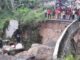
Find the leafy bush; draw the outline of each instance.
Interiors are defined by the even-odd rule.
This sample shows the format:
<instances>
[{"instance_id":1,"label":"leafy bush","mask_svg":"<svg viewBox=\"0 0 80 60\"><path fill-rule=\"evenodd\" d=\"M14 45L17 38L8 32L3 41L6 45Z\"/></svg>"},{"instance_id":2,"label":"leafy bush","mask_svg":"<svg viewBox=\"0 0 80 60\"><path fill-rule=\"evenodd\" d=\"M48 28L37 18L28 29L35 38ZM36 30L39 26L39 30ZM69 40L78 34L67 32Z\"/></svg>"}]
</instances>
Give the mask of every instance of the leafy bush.
<instances>
[{"instance_id":1,"label":"leafy bush","mask_svg":"<svg viewBox=\"0 0 80 60\"><path fill-rule=\"evenodd\" d=\"M26 25L22 27L23 29L22 30L24 33L27 32L29 36L28 39L23 38L23 40L22 41L25 47L25 49L26 49L30 48L33 43L41 43L42 37L39 32L38 27L38 23L35 22L35 20L31 21L29 21L25 24Z\"/></svg>"},{"instance_id":2,"label":"leafy bush","mask_svg":"<svg viewBox=\"0 0 80 60\"><path fill-rule=\"evenodd\" d=\"M75 57L76 60L80 60L80 55L76 55L76 59Z\"/></svg>"},{"instance_id":3,"label":"leafy bush","mask_svg":"<svg viewBox=\"0 0 80 60\"><path fill-rule=\"evenodd\" d=\"M8 25L7 21L9 20L3 19L1 20L0 21L0 36L1 36L5 33L4 31L5 27L6 29Z\"/></svg>"},{"instance_id":4,"label":"leafy bush","mask_svg":"<svg viewBox=\"0 0 80 60\"><path fill-rule=\"evenodd\" d=\"M22 15L21 24L26 24L27 20L28 21L36 20L37 22L41 21L46 20L44 16L43 8L35 10L30 10L26 15L25 13L23 17Z\"/></svg>"},{"instance_id":5,"label":"leafy bush","mask_svg":"<svg viewBox=\"0 0 80 60\"><path fill-rule=\"evenodd\" d=\"M65 60L74 60L73 55L68 55L70 56L67 56Z\"/></svg>"},{"instance_id":6,"label":"leafy bush","mask_svg":"<svg viewBox=\"0 0 80 60\"><path fill-rule=\"evenodd\" d=\"M10 11L0 10L1 15L0 18L0 36L3 32L6 21L8 21L12 19L18 20L20 24L20 26L24 25L28 22L34 20L35 20L36 24L37 23L41 21L45 21L46 20L44 16L43 8L36 9L32 9L32 10L28 8L22 8L24 9L20 8L21 9L18 9L14 11Z\"/></svg>"},{"instance_id":7,"label":"leafy bush","mask_svg":"<svg viewBox=\"0 0 80 60\"><path fill-rule=\"evenodd\" d=\"M23 9L19 9L15 11L22 14L23 14L28 12L29 10L29 8L25 8Z\"/></svg>"},{"instance_id":8,"label":"leafy bush","mask_svg":"<svg viewBox=\"0 0 80 60\"><path fill-rule=\"evenodd\" d=\"M55 6L54 5L50 5L48 6L43 6L43 8L46 8L49 9L47 8L51 9Z\"/></svg>"},{"instance_id":9,"label":"leafy bush","mask_svg":"<svg viewBox=\"0 0 80 60\"><path fill-rule=\"evenodd\" d=\"M72 54L68 55L67 57L59 58L57 59L60 60L74 60L74 58Z\"/></svg>"}]
</instances>

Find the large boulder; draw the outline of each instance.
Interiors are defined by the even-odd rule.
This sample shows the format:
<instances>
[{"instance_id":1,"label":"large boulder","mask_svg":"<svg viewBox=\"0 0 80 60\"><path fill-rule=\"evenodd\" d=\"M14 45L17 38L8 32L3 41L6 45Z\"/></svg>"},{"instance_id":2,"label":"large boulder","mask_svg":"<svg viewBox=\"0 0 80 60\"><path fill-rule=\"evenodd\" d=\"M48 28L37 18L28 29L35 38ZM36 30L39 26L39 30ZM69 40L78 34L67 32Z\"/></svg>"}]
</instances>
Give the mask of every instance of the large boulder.
<instances>
[{"instance_id":1,"label":"large boulder","mask_svg":"<svg viewBox=\"0 0 80 60\"><path fill-rule=\"evenodd\" d=\"M15 55L16 57L21 56L28 55L28 52L27 51L23 51L23 52L18 53Z\"/></svg>"},{"instance_id":2,"label":"large boulder","mask_svg":"<svg viewBox=\"0 0 80 60\"><path fill-rule=\"evenodd\" d=\"M35 57L35 60L52 60L53 50L53 48L49 46L40 44L32 44L31 48L27 51L24 51L15 55L17 58L17 59L21 56L23 56L22 58L19 59L25 58L23 59L25 60L26 59L24 56L26 56L26 57L29 56L29 58L27 58L27 59L31 59L31 56L29 55L32 55L32 57ZM16 58L15 57L15 59L16 59Z\"/></svg>"},{"instance_id":3,"label":"large boulder","mask_svg":"<svg viewBox=\"0 0 80 60\"><path fill-rule=\"evenodd\" d=\"M31 48L29 49L27 53L29 54L33 54L34 55L36 60L52 60L52 56L53 52L52 53L53 48L45 45L37 44L33 44Z\"/></svg>"}]
</instances>

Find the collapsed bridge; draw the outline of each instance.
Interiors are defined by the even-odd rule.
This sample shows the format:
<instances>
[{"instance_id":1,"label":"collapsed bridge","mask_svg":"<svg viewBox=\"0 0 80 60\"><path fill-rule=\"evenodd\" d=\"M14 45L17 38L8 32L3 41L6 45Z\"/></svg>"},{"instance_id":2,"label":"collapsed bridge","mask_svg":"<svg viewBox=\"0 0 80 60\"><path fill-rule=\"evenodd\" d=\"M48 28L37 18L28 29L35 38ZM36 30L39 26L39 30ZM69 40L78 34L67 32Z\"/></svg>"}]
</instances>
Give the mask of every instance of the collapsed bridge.
<instances>
[{"instance_id":1,"label":"collapsed bridge","mask_svg":"<svg viewBox=\"0 0 80 60\"><path fill-rule=\"evenodd\" d=\"M69 54L71 53L72 54L76 53L76 49L74 39L75 34L77 33L80 27L79 24L79 19L77 20L75 20L67 26L58 40L55 47L53 55L53 60L56 60L57 58L61 58L65 57ZM73 51L74 51L74 52L73 53Z\"/></svg>"},{"instance_id":2,"label":"collapsed bridge","mask_svg":"<svg viewBox=\"0 0 80 60\"><path fill-rule=\"evenodd\" d=\"M42 32L42 34L44 34L43 36L43 40L46 40L46 42L48 42L48 41L52 43L47 43L45 44L45 41L43 41L43 43L44 45L48 45L50 46L53 47L53 45L54 45L55 48L54 49L53 51L55 52L53 53L53 59L52 59L53 60L53 59L62 58L66 56L67 52L71 52L71 53L74 53L72 52L72 49L75 51L75 49L73 45L76 45L74 44L72 45L72 41L74 43L74 38L73 38L76 34L78 32L79 29L79 20L75 20L73 21L73 20L49 20L44 23L45 24L45 26L42 25L43 26L43 29L41 27L42 31L41 32ZM11 60L13 59L13 60L16 60L16 59L19 60L19 59L22 59L23 60L24 57L24 60L27 60L28 58L25 58L25 57L28 57L26 55L22 57L20 55L19 57L11 58ZM55 37L58 33L60 37L59 39L56 39L57 41L54 42L56 43L56 47L52 41L52 40L55 40ZM55 36L51 36L54 33ZM47 55L47 52L45 53L45 55ZM29 56L29 58L31 58L31 56ZM61 31L62 35L60 34ZM44 36L47 35L48 37ZM41 54L43 56L44 54ZM56 28L54 28L56 26ZM64 30L64 28L66 29ZM62 31L64 32L62 33ZM47 34L45 34L45 33L47 33ZM57 34L55 34L56 32ZM49 34L48 36L47 34ZM50 39L51 41L49 41ZM47 30L48 30L48 33ZM51 39L54 38L54 39ZM50 44L53 44L53 45ZM43 49L40 49L43 50ZM37 56L34 56L37 57ZM56 25L54 26L54 25ZM59 29L61 29L59 30ZM46 32L44 33L44 32ZM52 33L52 32L54 32ZM45 39L45 38L47 38ZM70 49L70 48L72 48ZM46 24L47 23L47 24ZM66 24L66 25L65 24ZM61 28L62 28L62 29ZM54 29L55 29L55 30ZM50 35L50 36L49 36ZM57 42L57 43L56 42ZM52 55L51 55L52 56ZM9 58L10 59L10 58ZM45 59L44 60L45 60Z\"/></svg>"}]
</instances>

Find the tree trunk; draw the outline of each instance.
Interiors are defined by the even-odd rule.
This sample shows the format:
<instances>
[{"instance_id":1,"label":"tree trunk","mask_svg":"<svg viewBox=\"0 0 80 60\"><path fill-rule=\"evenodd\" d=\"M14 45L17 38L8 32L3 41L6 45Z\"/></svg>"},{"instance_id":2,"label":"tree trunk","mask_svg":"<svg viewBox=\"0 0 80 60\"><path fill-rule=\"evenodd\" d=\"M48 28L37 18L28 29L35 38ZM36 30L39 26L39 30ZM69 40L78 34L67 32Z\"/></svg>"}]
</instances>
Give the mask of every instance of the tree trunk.
<instances>
[{"instance_id":1,"label":"tree trunk","mask_svg":"<svg viewBox=\"0 0 80 60\"><path fill-rule=\"evenodd\" d=\"M1 9L2 9L6 8L4 7L5 3L4 5L4 0L0 0L0 5Z\"/></svg>"},{"instance_id":2,"label":"tree trunk","mask_svg":"<svg viewBox=\"0 0 80 60\"><path fill-rule=\"evenodd\" d=\"M12 9L13 11L15 9L14 2L14 0L10 0Z\"/></svg>"},{"instance_id":3,"label":"tree trunk","mask_svg":"<svg viewBox=\"0 0 80 60\"><path fill-rule=\"evenodd\" d=\"M5 4L8 9L9 9L8 0L5 0Z\"/></svg>"}]
</instances>

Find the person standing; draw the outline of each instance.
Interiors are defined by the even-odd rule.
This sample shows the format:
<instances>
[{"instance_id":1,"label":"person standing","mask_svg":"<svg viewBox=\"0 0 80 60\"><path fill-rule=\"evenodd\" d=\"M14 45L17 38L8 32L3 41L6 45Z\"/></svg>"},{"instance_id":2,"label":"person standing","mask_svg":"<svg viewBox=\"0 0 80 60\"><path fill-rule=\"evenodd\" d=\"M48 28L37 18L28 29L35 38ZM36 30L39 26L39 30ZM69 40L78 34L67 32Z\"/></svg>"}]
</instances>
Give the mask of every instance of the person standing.
<instances>
[{"instance_id":1,"label":"person standing","mask_svg":"<svg viewBox=\"0 0 80 60\"><path fill-rule=\"evenodd\" d=\"M21 35L17 34L16 39L17 43L20 43L20 36Z\"/></svg>"},{"instance_id":2,"label":"person standing","mask_svg":"<svg viewBox=\"0 0 80 60\"><path fill-rule=\"evenodd\" d=\"M75 10L72 10L72 18L74 21L75 17Z\"/></svg>"},{"instance_id":3,"label":"person standing","mask_svg":"<svg viewBox=\"0 0 80 60\"><path fill-rule=\"evenodd\" d=\"M67 19L71 20L70 19L71 13L71 8L69 7L67 7Z\"/></svg>"},{"instance_id":4,"label":"person standing","mask_svg":"<svg viewBox=\"0 0 80 60\"><path fill-rule=\"evenodd\" d=\"M59 15L59 10L57 8L56 13L56 19L58 19Z\"/></svg>"},{"instance_id":5,"label":"person standing","mask_svg":"<svg viewBox=\"0 0 80 60\"><path fill-rule=\"evenodd\" d=\"M4 47L3 46L3 43L1 39L0 41L0 48Z\"/></svg>"},{"instance_id":6,"label":"person standing","mask_svg":"<svg viewBox=\"0 0 80 60\"><path fill-rule=\"evenodd\" d=\"M53 18L55 18L55 9L53 7Z\"/></svg>"},{"instance_id":7,"label":"person standing","mask_svg":"<svg viewBox=\"0 0 80 60\"><path fill-rule=\"evenodd\" d=\"M16 45L16 42L14 42L14 49Z\"/></svg>"},{"instance_id":8,"label":"person standing","mask_svg":"<svg viewBox=\"0 0 80 60\"><path fill-rule=\"evenodd\" d=\"M75 12L75 18L76 20L78 16L77 15L77 9Z\"/></svg>"},{"instance_id":9,"label":"person standing","mask_svg":"<svg viewBox=\"0 0 80 60\"><path fill-rule=\"evenodd\" d=\"M70 21L71 14L71 10L68 10L67 15L68 13L68 18Z\"/></svg>"},{"instance_id":10,"label":"person standing","mask_svg":"<svg viewBox=\"0 0 80 60\"><path fill-rule=\"evenodd\" d=\"M44 12L46 18L47 16L47 9L44 9Z\"/></svg>"},{"instance_id":11,"label":"person standing","mask_svg":"<svg viewBox=\"0 0 80 60\"><path fill-rule=\"evenodd\" d=\"M1 39L0 41L0 54L3 54L3 48L2 50L3 47L3 43Z\"/></svg>"},{"instance_id":12,"label":"person standing","mask_svg":"<svg viewBox=\"0 0 80 60\"><path fill-rule=\"evenodd\" d=\"M48 20L50 18L51 20L51 10L49 8L47 12L48 12Z\"/></svg>"},{"instance_id":13,"label":"person standing","mask_svg":"<svg viewBox=\"0 0 80 60\"><path fill-rule=\"evenodd\" d=\"M77 10L77 18L79 18L79 14L80 16L79 10Z\"/></svg>"},{"instance_id":14,"label":"person standing","mask_svg":"<svg viewBox=\"0 0 80 60\"><path fill-rule=\"evenodd\" d=\"M63 10L63 19L67 18L66 17L66 12L67 11Z\"/></svg>"},{"instance_id":15,"label":"person standing","mask_svg":"<svg viewBox=\"0 0 80 60\"><path fill-rule=\"evenodd\" d=\"M61 20L61 15L62 9L59 5L59 17Z\"/></svg>"}]
</instances>

